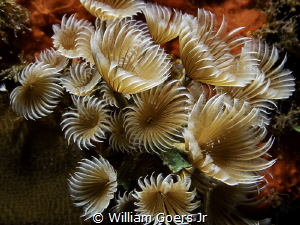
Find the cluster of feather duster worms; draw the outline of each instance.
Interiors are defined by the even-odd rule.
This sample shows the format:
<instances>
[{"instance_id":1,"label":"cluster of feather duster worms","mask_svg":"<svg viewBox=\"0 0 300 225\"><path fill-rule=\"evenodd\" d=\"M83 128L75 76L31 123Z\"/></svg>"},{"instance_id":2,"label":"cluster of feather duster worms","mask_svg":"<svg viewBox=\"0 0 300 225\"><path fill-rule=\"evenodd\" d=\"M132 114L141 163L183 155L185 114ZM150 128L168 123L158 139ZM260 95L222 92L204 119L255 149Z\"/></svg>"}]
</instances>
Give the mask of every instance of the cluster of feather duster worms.
<instances>
[{"instance_id":1,"label":"cluster of feather duster worms","mask_svg":"<svg viewBox=\"0 0 300 225\"><path fill-rule=\"evenodd\" d=\"M115 212L132 212L138 215L156 215L160 213L167 215L189 215L201 212L207 214L209 224L268 224L268 219L256 221L244 217L236 207L242 204L252 204L247 195L261 189L265 171L277 161L267 154L274 140L267 136L266 126L270 123L269 114L276 106L276 100L287 98L293 94L295 83L290 70L284 68L286 57L280 63L277 49L261 41L235 35L241 28L227 32L225 18L218 29L214 16L211 12L199 9L197 17L159 5L136 0L81 0L82 5L96 18L94 23L78 18L74 15L63 17L60 25L53 25L53 48L42 51L36 61L25 67L19 77L20 86L16 87L10 95L12 108L18 114L27 119L35 120L46 116L52 112L66 91L71 95L73 104L69 111L62 115L61 127L69 144L76 144L80 150L92 150L97 146L97 142L106 142L111 151L127 153L133 157L137 154L161 155L167 152L175 154L181 159L170 167L170 175L155 170L147 176L138 178L136 182L137 186L128 188L125 193L118 193L114 206L107 210L119 190L117 173L109 161L100 155L80 162L76 172L69 178L69 192L76 206L83 207L85 219L90 219L95 214L109 210ZM176 38L179 42L179 59L175 62L160 45ZM139 12L144 20L133 19ZM154 219L153 224L160 223ZM177 165L184 161L185 165ZM241 49L232 53L237 48Z\"/></svg>"}]
</instances>

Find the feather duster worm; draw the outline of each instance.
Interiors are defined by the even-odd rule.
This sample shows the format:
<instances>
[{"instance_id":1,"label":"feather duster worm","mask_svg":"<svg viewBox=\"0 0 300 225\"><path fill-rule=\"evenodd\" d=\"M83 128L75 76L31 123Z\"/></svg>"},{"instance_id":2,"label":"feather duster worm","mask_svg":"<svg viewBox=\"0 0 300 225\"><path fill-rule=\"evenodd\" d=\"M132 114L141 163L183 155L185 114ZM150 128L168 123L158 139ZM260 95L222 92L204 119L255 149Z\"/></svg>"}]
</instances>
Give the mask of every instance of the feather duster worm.
<instances>
[{"instance_id":1,"label":"feather duster worm","mask_svg":"<svg viewBox=\"0 0 300 225\"><path fill-rule=\"evenodd\" d=\"M99 155L99 159L93 157L92 160L83 159L78 168L78 172L74 173L69 180L69 190L71 197L76 203L73 203L77 206L83 206L84 212L83 216L87 219L91 218L94 214L103 212L104 208L105 210L109 204L110 200L114 197L114 194L117 190L117 175L114 169L107 160L106 160Z\"/></svg>"},{"instance_id":2,"label":"feather duster worm","mask_svg":"<svg viewBox=\"0 0 300 225\"><path fill-rule=\"evenodd\" d=\"M115 112L111 118L110 127L110 131L111 129L112 133L109 138L109 143L112 148L112 149L123 152L128 152L130 153L137 150L135 146L131 144L129 140L126 136L126 134L124 124L124 120L122 111L118 113Z\"/></svg>"},{"instance_id":3,"label":"feather duster worm","mask_svg":"<svg viewBox=\"0 0 300 225\"><path fill-rule=\"evenodd\" d=\"M6 85L4 83L0 85L0 91L5 92L7 92Z\"/></svg>"},{"instance_id":4,"label":"feather duster worm","mask_svg":"<svg viewBox=\"0 0 300 225\"><path fill-rule=\"evenodd\" d=\"M103 100L99 100L94 96L85 101L84 97L77 98L76 102L77 110L68 112L62 115L66 118L61 122L62 129L65 133L67 139L69 144L72 139L80 149L84 148L88 149L89 147L95 145L90 141L101 142L105 137L105 131L109 131L108 122L109 117L107 108L105 109L106 105Z\"/></svg>"},{"instance_id":5,"label":"feather duster worm","mask_svg":"<svg viewBox=\"0 0 300 225\"><path fill-rule=\"evenodd\" d=\"M270 54L269 47L265 42L252 40L253 41L246 44L246 47L250 49L254 52L258 52L257 57L260 61L258 66L261 71L265 74L265 79L270 81L270 85L268 86L268 90L264 93L257 96L258 98L275 99L284 99L290 97L295 90L295 79L291 73L292 73L289 69L284 69L284 65L287 59L286 55L282 61L277 67L276 64L278 60L278 52L277 48L273 46Z\"/></svg>"},{"instance_id":6,"label":"feather duster worm","mask_svg":"<svg viewBox=\"0 0 300 225\"><path fill-rule=\"evenodd\" d=\"M56 50L61 53L63 55L70 58L74 58L81 57L82 53L81 52L77 50L76 46L77 42L77 38L80 38L80 35L85 34L84 36L91 36L94 30L94 28L91 23L85 20L79 20L75 17L75 13L67 19L65 14L63 17L61 23L61 25L53 25L54 36L53 34L52 38L54 39L53 41L54 47L58 49Z\"/></svg>"},{"instance_id":7,"label":"feather duster worm","mask_svg":"<svg viewBox=\"0 0 300 225\"><path fill-rule=\"evenodd\" d=\"M249 185L241 184L234 186L229 186L224 183L220 182L215 185L215 187L209 189L208 196L207 209L208 219L208 223L213 225L217 225L221 224L226 225L266 225L270 224L270 220L266 219L258 221L245 218L239 211L236 206L245 205L258 205L261 201L256 201L247 198L249 194L257 192L259 188L257 184L253 184Z\"/></svg>"},{"instance_id":8,"label":"feather duster worm","mask_svg":"<svg viewBox=\"0 0 300 225\"><path fill-rule=\"evenodd\" d=\"M165 148L170 148L174 142L177 142L176 137L182 137L181 132L182 128L187 122L187 117L188 117L186 108L187 106L186 102L188 97L184 87L179 86L176 81L171 81L170 83L163 84L149 90L133 96L136 106L129 106L125 116L125 129L129 139L132 143L137 144L140 148L144 147L148 152L162 150Z\"/></svg>"},{"instance_id":9,"label":"feather duster worm","mask_svg":"<svg viewBox=\"0 0 300 225\"><path fill-rule=\"evenodd\" d=\"M146 22L147 22L150 34L153 38L154 42L158 44L165 43L179 36L181 29L180 30L182 19L182 15L181 11L178 11L174 9L174 13L172 16L172 12L171 9L166 7L155 4L149 3L147 3L145 9L144 7L143 12L146 18Z\"/></svg>"},{"instance_id":10,"label":"feather duster worm","mask_svg":"<svg viewBox=\"0 0 300 225\"><path fill-rule=\"evenodd\" d=\"M64 69L66 66L68 62L68 58L62 55L57 51L52 48L44 50L40 53L39 58L40 59L36 58L36 62L42 62L49 65L51 68L55 69L55 72L58 72Z\"/></svg>"},{"instance_id":11,"label":"feather duster worm","mask_svg":"<svg viewBox=\"0 0 300 225\"><path fill-rule=\"evenodd\" d=\"M145 3L141 0L80 0L80 1L85 8L93 15L103 20L107 20L117 18L129 17L137 14L143 7L144 9Z\"/></svg>"},{"instance_id":12,"label":"feather duster worm","mask_svg":"<svg viewBox=\"0 0 300 225\"><path fill-rule=\"evenodd\" d=\"M265 106L259 99L272 103L274 99L289 97L294 89L294 82L290 71L283 70L284 60L278 67L273 63L278 57L277 50L268 51L268 46L261 43L256 43L245 37L234 37L242 28L235 29L226 34L226 23L224 19L219 29L216 29L215 16L206 10L198 10L198 18L160 6L148 3L146 7L142 1L124 0L80 0L86 9L98 17L95 22L96 29L89 22L76 19L74 15L62 18L62 25L54 25L54 45L58 50L47 50L41 53L37 63L29 66L22 73L20 81L24 87L18 87L12 92L11 99L14 110L26 118L35 119L50 113L61 94L62 87L58 86L59 79L55 77L57 71L63 71L60 80L65 89L71 93L75 108L63 115L62 128L69 143L74 142L80 149L89 148L109 135L109 139L102 146L111 146L103 152L107 153L111 148L123 152L131 152L138 149L144 153L116 157L119 172L120 189L132 190L138 178L153 171L161 170L169 174L171 170L180 173L182 177L163 176L140 178L138 182L142 190L126 192L122 197L119 193L116 206L111 209L116 212L127 211L155 216L159 213L172 216L193 213L198 209L208 214L211 224L255 224L255 222L243 218L236 210L236 206L245 200L245 193L256 186L263 177L261 173L273 164L275 160L268 161L264 156L272 144L273 137L263 143L266 133L264 117L258 107ZM96 213L101 213L107 208L117 189L116 173L110 164L101 155L99 159L85 160L81 162L77 172L69 179L70 194L76 205L84 207L84 216L88 219ZM180 58L177 62L157 44L171 40L179 35ZM85 62L81 62L65 70L66 60L65 56L72 58L83 57ZM148 25L143 22L133 20L131 16L140 11L144 12ZM243 45L245 46L236 54L231 51ZM89 96L94 89L100 98ZM32 76L38 69L43 69L37 77ZM216 88L223 94L216 93L212 85L221 86ZM202 93L209 89L208 97ZM171 72L173 80L167 80ZM99 85L100 75L104 80ZM173 81L176 76L180 81ZM181 87L180 80L186 87ZM159 223L156 217L154 224ZM189 162L185 154L189 156Z\"/></svg>"},{"instance_id":13,"label":"feather duster worm","mask_svg":"<svg viewBox=\"0 0 300 225\"><path fill-rule=\"evenodd\" d=\"M263 104L263 102L269 102L273 104L274 104L274 102L266 99L261 99L257 97L265 93L268 89L270 85L270 81L265 79L265 77L264 73L261 73L257 67L256 71L256 75L254 80L249 84L242 88L240 87L216 87L217 92L220 93L226 93L232 97L232 98L236 98L242 101L248 101L251 105L251 106L264 109L266 105Z\"/></svg>"},{"instance_id":14,"label":"feather duster worm","mask_svg":"<svg viewBox=\"0 0 300 225\"><path fill-rule=\"evenodd\" d=\"M186 144L191 160L195 167L203 171L206 175L211 176L230 185L234 185L240 183L256 183L264 177L259 173L274 164L275 160L267 161L260 157L266 153L272 145L273 139L271 138L264 144L259 147L257 145L262 141L266 134L266 130L262 123L262 118L258 109L249 107L248 102L240 102L236 99L231 100L228 96L222 95L214 96L205 103L203 94L198 101L195 105L191 113L188 124L184 134Z\"/></svg>"},{"instance_id":15,"label":"feather duster worm","mask_svg":"<svg viewBox=\"0 0 300 225\"><path fill-rule=\"evenodd\" d=\"M160 84L167 79L171 65L170 64L166 53L158 45L154 45L150 39L146 34L142 25L132 20L112 20L105 29L105 25L103 21L91 39L91 44L93 56L97 69L104 80L112 87L114 91L125 94L131 94L141 92L147 90Z\"/></svg>"},{"instance_id":16,"label":"feather duster worm","mask_svg":"<svg viewBox=\"0 0 300 225\"><path fill-rule=\"evenodd\" d=\"M117 203L117 205L111 208L111 211L114 212L118 213L127 212L134 212L134 211L136 208L135 204L134 204L136 201L134 197L133 196L134 191L128 192L130 193L125 192L121 198L120 193L118 195L118 199L116 199Z\"/></svg>"},{"instance_id":17,"label":"feather duster worm","mask_svg":"<svg viewBox=\"0 0 300 225\"><path fill-rule=\"evenodd\" d=\"M84 61L91 63L89 64L94 65L94 61L90 44L91 35L94 33L94 27L89 27L89 29L84 29L78 33L78 34L75 40L75 46L80 56L86 60Z\"/></svg>"},{"instance_id":18,"label":"feather duster worm","mask_svg":"<svg viewBox=\"0 0 300 225\"><path fill-rule=\"evenodd\" d=\"M269 219L259 220L259 221L247 219L245 213L243 213L237 208L240 206L253 206L258 205L266 199L256 200L252 198L248 198L249 194L254 194L258 192L265 187L260 187L260 184L241 184L233 186L228 185L222 182L218 181L211 177L206 175L198 169L192 168L187 168L182 171L181 176L189 176L192 182L191 185L192 188L196 188L197 192L200 193L201 199L200 212L207 215L206 220L207 224L216 225L222 224L227 225L259 225L268 225L270 221Z\"/></svg>"},{"instance_id":19,"label":"feather duster worm","mask_svg":"<svg viewBox=\"0 0 300 225\"><path fill-rule=\"evenodd\" d=\"M189 178L186 177L182 179L177 175L177 181L175 184L171 174L164 178L162 174L159 174L156 179L152 174L149 180L146 176L143 182L140 178L138 182L142 190L141 192L136 191L133 195L137 200L136 206L137 206L136 212L141 215L151 215L153 220L155 219L154 224L158 223L156 215L160 213L164 213L164 215L169 215L173 216L178 215L189 215L189 212L194 210L199 206L199 202L193 202L196 195L196 190L190 192L189 190L191 182Z\"/></svg>"},{"instance_id":20,"label":"feather duster worm","mask_svg":"<svg viewBox=\"0 0 300 225\"><path fill-rule=\"evenodd\" d=\"M190 15L184 15L182 24L183 28L179 38L180 55L187 74L190 78L212 85L229 86L244 86L253 80L255 75L252 71L255 65L257 65L257 60L248 53L246 48L239 54L235 56L230 53L231 50L243 44L250 39L243 37L233 38L233 35L243 28L238 28L233 30L224 36L226 24L224 19L219 29L215 31L215 22L214 15L210 12L198 9L198 20Z\"/></svg>"},{"instance_id":21,"label":"feather duster worm","mask_svg":"<svg viewBox=\"0 0 300 225\"><path fill-rule=\"evenodd\" d=\"M118 103L113 89L105 82L101 82L102 88L101 90L100 90L103 96L102 96L106 103L110 105L118 108L120 107L119 103ZM126 94L124 95L125 99L129 100L131 98L129 94Z\"/></svg>"},{"instance_id":22,"label":"feather duster worm","mask_svg":"<svg viewBox=\"0 0 300 225\"><path fill-rule=\"evenodd\" d=\"M268 124L269 120L267 116L270 112L270 111L276 107L274 100L287 98L292 95L292 94L295 89L295 83L294 78L289 69L283 69L286 60L286 56L284 59L280 64L281 65L276 66L278 59L278 53L277 49L273 46L270 54L269 50L269 46L265 43L261 41L252 40L251 42L247 42L244 48L248 49L247 51L259 60L258 68L256 68L256 75L254 80L243 88L237 87L217 87L217 91L220 93L225 93L229 94L232 98L237 98L244 101L248 101L251 105L253 107L259 108L264 114L265 119L265 123Z\"/></svg>"},{"instance_id":23,"label":"feather duster worm","mask_svg":"<svg viewBox=\"0 0 300 225\"><path fill-rule=\"evenodd\" d=\"M62 95L62 87L58 84L60 80L56 76L56 70L52 68L49 68L49 64L45 64L44 62L39 62L31 64L25 67L20 76L18 81L23 85L17 87L12 91L10 95L12 108L18 114L22 116L26 119L30 119L34 120L46 116L52 112L58 102L57 98Z\"/></svg>"},{"instance_id":24,"label":"feather duster worm","mask_svg":"<svg viewBox=\"0 0 300 225\"><path fill-rule=\"evenodd\" d=\"M200 194L201 198L201 202L200 209L201 211L207 214L206 209L209 196L208 195L209 192L215 185L216 180L213 178L204 174L202 171L194 167L189 167L191 168L186 168L181 171L180 176L182 177L186 176L190 178L191 180L191 188L196 189L198 194Z\"/></svg>"},{"instance_id":25,"label":"feather duster worm","mask_svg":"<svg viewBox=\"0 0 300 225\"><path fill-rule=\"evenodd\" d=\"M258 67L257 69L256 76L254 80L249 84L242 88L240 87L216 87L217 93L221 94L225 93L233 98L239 99L239 101L247 101L250 105L252 107L259 109L262 114L263 120L266 125L268 125L270 120L268 117L270 110L274 109L276 106L275 102L271 99L259 98L257 97L265 93L268 89L270 85L270 81L265 79L265 75L259 71Z\"/></svg>"},{"instance_id":26,"label":"feather duster worm","mask_svg":"<svg viewBox=\"0 0 300 225\"><path fill-rule=\"evenodd\" d=\"M70 92L72 94L79 96L84 96L90 93L97 84L100 81L101 77L99 73L96 69L92 68L85 63L80 63L73 66L71 66L68 73L66 73L66 75L61 77L61 83L64 88L66 88L66 91Z\"/></svg>"}]
</instances>

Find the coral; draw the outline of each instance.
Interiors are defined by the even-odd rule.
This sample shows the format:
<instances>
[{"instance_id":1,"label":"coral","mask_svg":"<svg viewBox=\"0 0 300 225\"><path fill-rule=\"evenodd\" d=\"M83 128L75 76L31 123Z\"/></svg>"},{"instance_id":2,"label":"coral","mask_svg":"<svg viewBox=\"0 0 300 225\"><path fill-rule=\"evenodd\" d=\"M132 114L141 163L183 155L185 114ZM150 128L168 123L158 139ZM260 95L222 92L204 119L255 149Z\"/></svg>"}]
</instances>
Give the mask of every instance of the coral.
<instances>
[{"instance_id":1,"label":"coral","mask_svg":"<svg viewBox=\"0 0 300 225\"><path fill-rule=\"evenodd\" d=\"M15 35L15 36L21 31L27 29L26 24L27 23L29 22L29 18L28 11L12 0L4 0L0 2L0 30L1 42L4 42L7 44L9 43L8 36L8 31L12 29Z\"/></svg>"},{"instance_id":2,"label":"coral","mask_svg":"<svg viewBox=\"0 0 300 225\"><path fill-rule=\"evenodd\" d=\"M27 66L27 63L23 62L25 63L21 63L14 65L7 69L2 70L0 74L1 80L14 80L12 81L16 82L18 81L18 77L20 73L21 73L25 66Z\"/></svg>"},{"instance_id":3,"label":"coral","mask_svg":"<svg viewBox=\"0 0 300 225\"><path fill-rule=\"evenodd\" d=\"M276 42L276 45L280 52L287 51L292 52L299 56L299 51L300 47L299 40L297 34L298 25L299 21L299 16L297 13L298 8L300 7L300 1L280 0L274 1L267 1L265 4L261 3L261 10L265 13L267 21L261 28L250 34L254 37L263 40L272 40L273 43ZM279 26L282 29L278 29Z\"/></svg>"},{"instance_id":4,"label":"coral","mask_svg":"<svg viewBox=\"0 0 300 225\"><path fill-rule=\"evenodd\" d=\"M276 140L270 152L273 155L278 157L277 163L269 169L275 179L270 180L266 190L264 194L269 193L271 196L273 191L278 192L282 200L275 208L271 207L268 208L273 218L273 223L282 224L284 223L289 224L296 215L288 205L298 204L296 199L300 197L299 192L299 182L300 178L298 173L296 173L300 157L296 146L299 138L299 134L295 130L299 124L299 107L300 101L299 96L299 68L298 64L300 55L299 32L299 12L300 6L299 1L280 0L263 2L259 6L266 15L267 21L260 29L252 34L255 37L265 40L270 45L275 46L278 50L280 61L286 61L284 65L292 71L295 78L295 91L289 99L275 101L277 106L272 114L269 128L269 132L273 134ZM288 208L285 216L279 212L284 208ZM281 65L277 62L277 66Z\"/></svg>"},{"instance_id":5,"label":"coral","mask_svg":"<svg viewBox=\"0 0 300 225\"><path fill-rule=\"evenodd\" d=\"M18 4L13 0L1 0L0 3L0 58L0 79L3 80L7 78L10 79L15 79L17 75L13 75L18 68L19 67L23 68L23 54L19 51L20 46L20 42L18 40L24 33L30 31L29 24L29 13L27 9Z\"/></svg>"}]
</instances>

